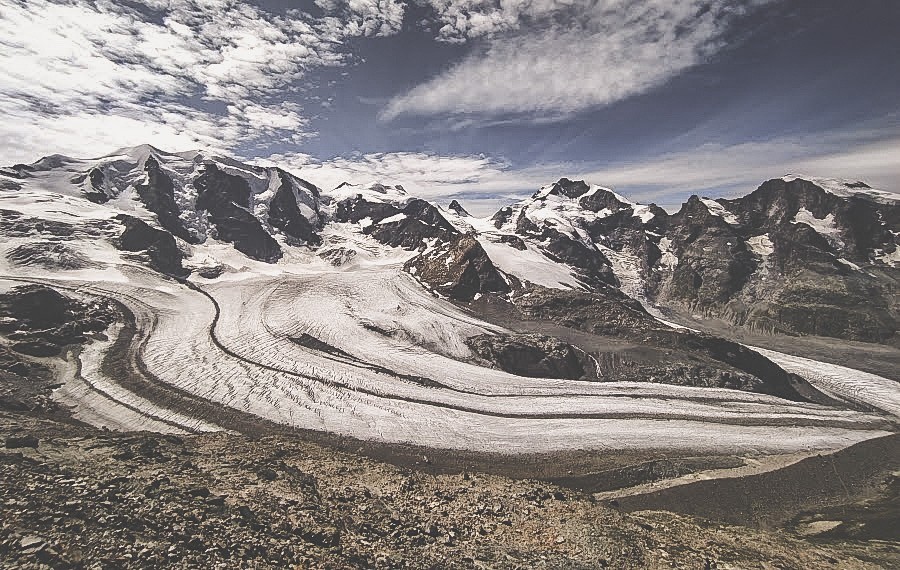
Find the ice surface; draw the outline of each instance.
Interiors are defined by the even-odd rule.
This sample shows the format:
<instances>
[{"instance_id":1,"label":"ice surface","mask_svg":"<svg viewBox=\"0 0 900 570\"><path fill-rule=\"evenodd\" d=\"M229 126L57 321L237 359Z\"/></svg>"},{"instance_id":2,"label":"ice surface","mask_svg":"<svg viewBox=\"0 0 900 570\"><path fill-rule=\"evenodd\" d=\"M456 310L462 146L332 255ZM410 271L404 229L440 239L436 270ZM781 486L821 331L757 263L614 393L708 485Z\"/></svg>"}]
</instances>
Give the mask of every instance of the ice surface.
<instances>
[{"instance_id":1,"label":"ice surface","mask_svg":"<svg viewBox=\"0 0 900 570\"><path fill-rule=\"evenodd\" d=\"M803 377L816 387L829 395L883 411L900 419L900 383L877 375L842 366L822 362L756 347L750 347L778 364L787 371L795 373Z\"/></svg>"},{"instance_id":2,"label":"ice surface","mask_svg":"<svg viewBox=\"0 0 900 570\"><path fill-rule=\"evenodd\" d=\"M701 198L701 202L705 205L711 214L721 217L728 223L734 225L739 224L737 217L718 202L705 198Z\"/></svg>"},{"instance_id":3,"label":"ice surface","mask_svg":"<svg viewBox=\"0 0 900 570\"><path fill-rule=\"evenodd\" d=\"M810 226L832 244L837 249L843 248L844 243L841 237L841 229L835 224L834 214L829 214L823 218L816 218L814 214L805 208L801 208L794 218L793 223L803 223Z\"/></svg>"},{"instance_id":4,"label":"ice surface","mask_svg":"<svg viewBox=\"0 0 900 570\"><path fill-rule=\"evenodd\" d=\"M748 245L753 252L763 258L765 258L774 253L774 246L770 239L768 234L761 234L763 235L753 236L747 240Z\"/></svg>"}]
</instances>

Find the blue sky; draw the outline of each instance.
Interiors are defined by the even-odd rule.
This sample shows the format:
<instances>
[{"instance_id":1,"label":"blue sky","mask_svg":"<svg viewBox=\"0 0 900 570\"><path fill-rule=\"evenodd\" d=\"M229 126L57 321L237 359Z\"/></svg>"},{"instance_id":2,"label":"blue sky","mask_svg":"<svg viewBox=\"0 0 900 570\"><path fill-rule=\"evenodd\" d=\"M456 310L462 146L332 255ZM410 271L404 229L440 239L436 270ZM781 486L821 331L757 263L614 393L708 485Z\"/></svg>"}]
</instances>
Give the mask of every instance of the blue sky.
<instances>
[{"instance_id":1,"label":"blue sky","mask_svg":"<svg viewBox=\"0 0 900 570\"><path fill-rule=\"evenodd\" d=\"M691 193L715 196L749 192L765 179L792 172L860 179L887 190L900 191L900 19L900 1L883 0L341 0L236 2L229 0L29 0L0 2L0 163L29 162L50 152L88 157L147 142L168 150L205 148L265 164L280 164L324 188L348 181L401 183L417 194L442 201L458 196L471 209L483 214L564 175L613 187L637 200L675 206Z\"/></svg>"}]
</instances>

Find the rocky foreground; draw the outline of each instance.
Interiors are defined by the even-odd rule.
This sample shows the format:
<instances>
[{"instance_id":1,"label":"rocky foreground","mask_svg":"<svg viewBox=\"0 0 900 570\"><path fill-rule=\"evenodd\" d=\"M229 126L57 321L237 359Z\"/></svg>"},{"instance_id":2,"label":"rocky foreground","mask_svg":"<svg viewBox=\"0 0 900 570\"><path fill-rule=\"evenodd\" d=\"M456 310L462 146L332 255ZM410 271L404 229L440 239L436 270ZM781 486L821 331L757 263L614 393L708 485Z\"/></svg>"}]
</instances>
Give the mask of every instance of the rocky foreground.
<instances>
[{"instance_id":1,"label":"rocky foreground","mask_svg":"<svg viewBox=\"0 0 900 570\"><path fill-rule=\"evenodd\" d=\"M565 568L881 568L900 563L895 541L812 541L793 534L722 525L664 512L623 513L582 493L533 480L514 480L474 472L438 475L397 467L288 437L249 438L232 434L179 437L142 433L111 433L77 425L5 412L0 417L0 431L6 447L0 449L0 562L4 567L47 568Z\"/></svg>"}]
</instances>

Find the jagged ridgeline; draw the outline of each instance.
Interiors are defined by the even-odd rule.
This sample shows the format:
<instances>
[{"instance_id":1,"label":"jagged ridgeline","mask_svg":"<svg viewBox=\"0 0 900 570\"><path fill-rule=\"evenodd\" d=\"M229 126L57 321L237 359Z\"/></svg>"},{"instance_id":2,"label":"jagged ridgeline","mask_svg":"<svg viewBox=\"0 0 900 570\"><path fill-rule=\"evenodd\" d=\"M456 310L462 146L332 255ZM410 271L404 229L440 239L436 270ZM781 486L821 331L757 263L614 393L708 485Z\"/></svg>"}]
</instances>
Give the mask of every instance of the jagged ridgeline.
<instances>
[{"instance_id":1,"label":"jagged ridgeline","mask_svg":"<svg viewBox=\"0 0 900 570\"><path fill-rule=\"evenodd\" d=\"M677 213L669 214L655 205L637 205L608 189L564 178L486 219L475 218L455 201L447 210L408 195L401 187L344 185L325 195L313 185L279 168L262 168L196 152L172 154L145 146L125 150L92 163L56 156L2 170L8 183L47 179L79 189L83 197L96 203L139 201L152 216L153 225L190 245L223 241L251 259L274 263L284 256L284 246L306 246L341 264L354 260L356 249L322 246L326 223L357 224L363 234L384 245L423 252L405 267L437 291L457 300L470 300L477 294L508 294L513 280L543 286L591 291L610 285L639 300L725 319L756 331L820 335L875 342L891 342L897 332L896 268L900 258L900 197L871 189L863 183L789 176L768 181L749 195L734 199L690 198ZM56 246L62 265L85 262ZM27 246L12 255L27 264ZM179 273L169 262L157 262L157 268Z\"/></svg>"}]
</instances>

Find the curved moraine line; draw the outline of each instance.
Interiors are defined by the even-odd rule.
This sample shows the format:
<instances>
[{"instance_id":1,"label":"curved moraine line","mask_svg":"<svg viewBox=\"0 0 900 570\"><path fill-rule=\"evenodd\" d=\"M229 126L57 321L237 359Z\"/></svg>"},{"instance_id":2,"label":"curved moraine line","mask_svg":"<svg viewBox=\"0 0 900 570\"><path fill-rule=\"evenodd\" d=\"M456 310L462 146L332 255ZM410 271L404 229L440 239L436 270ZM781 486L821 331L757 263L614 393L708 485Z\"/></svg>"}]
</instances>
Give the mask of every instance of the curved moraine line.
<instances>
[{"instance_id":1,"label":"curved moraine line","mask_svg":"<svg viewBox=\"0 0 900 570\"><path fill-rule=\"evenodd\" d=\"M878 410L890 415L900 422L900 382L874 374L838 365L823 362L748 345L748 347L768 358L786 370L804 377L815 387L828 395L838 399L861 405L868 409Z\"/></svg>"},{"instance_id":2,"label":"curved moraine line","mask_svg":"<svg viewBox=\"0 0 900 570\"><path fill-rule=\"evenodd\" d=\"M137 332L134 322L134 314L119 300L112 298L107 290L83 283L77 286L65 285L57 281L5 276L0 280L49 286L66 291L80 298L106 299L115 304L126 321L113 336L106 349L98 348L95 341L83 349L68 351L67 357L75 360L74 369L67 373L62 386L55 392L55 396L71 405L75 404L75 416L89 423L110 428L181 433L201 433L221 430L215 424L207 422L190 413L185 414L157 405L159 402L141 397L142 387L135 391L134 385L142 376L136 370L121 366L116 360L124 357L135 343ZM137 298L130 297L131 302L141 304Z\"/></svg>"}]
</instances>

